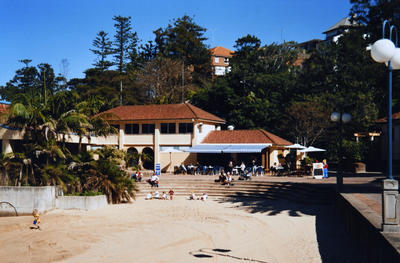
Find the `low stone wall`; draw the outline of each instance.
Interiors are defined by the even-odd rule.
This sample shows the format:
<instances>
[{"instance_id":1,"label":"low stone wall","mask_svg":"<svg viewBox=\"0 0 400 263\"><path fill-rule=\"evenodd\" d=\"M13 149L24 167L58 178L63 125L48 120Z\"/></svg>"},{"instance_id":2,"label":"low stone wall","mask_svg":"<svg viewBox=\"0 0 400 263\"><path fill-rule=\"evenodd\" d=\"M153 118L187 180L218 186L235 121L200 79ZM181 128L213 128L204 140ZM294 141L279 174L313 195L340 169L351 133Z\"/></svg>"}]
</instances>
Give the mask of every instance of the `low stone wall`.
<instances>
[{"instance_id":1,"label":"low stone wall","mask_svg":"<svg viewBox=\"0 0 400 263\"><path fill-rule=\"evenodd\" d=\"M61 196L63 191L56 191L56 187L52 186L36 187L26 187L4 186L0 186L0 216L16 216L15 209L18 215L30 215L34 209L37 209L39 213L50 211L56 208L61 209L68 209L91 210L104 207L107 205L107 200L105 195L93 196Z\"/></svg>"},{"instance_id":2,"label":"low stone wall","mask_svg":"<svg viewBox=\"0 0 400 263\"><path fill-rule=\"evenodd\" d=\"M337 194L336 203L337 212L343 217L346 228L353 239L359 246L360 251L359 255L363 255L359 262L371 263L380 262L390 263L393 262L400 263L400 241L398 238L399 233L393 234L380 232L380 226L381 220L375 213L371 213L368 207L351 196L351 194Z\"/></svg>"},{"instance_id":3,"label":"low stone wall","mask_svg":"<svg viewBox=\"0 0 400 263\"><path fill-rule=\"evenodd\" d=\"M98 196L58 196L56 200L56 208L59 209L72 209L85 210L87 211L107 206L107 199L105 195L100 195Z\"/></svg>"},{"instance_id":4,"label":"low stone wall","mask_svg":"<svg viewBox=\"0 0 400 263\"><path fill-rule=\"evenodd\" d=\"M17 211L18 215L27 215L32 213L33 209L37 209L41 213L51 210L55 208L55 186L33 187L24 187L0 186L0 202L7 202L14 206ZM15 215L15 212L8 207L3 204L0 208L0 216Z\"/></svg>"}]
</instances>

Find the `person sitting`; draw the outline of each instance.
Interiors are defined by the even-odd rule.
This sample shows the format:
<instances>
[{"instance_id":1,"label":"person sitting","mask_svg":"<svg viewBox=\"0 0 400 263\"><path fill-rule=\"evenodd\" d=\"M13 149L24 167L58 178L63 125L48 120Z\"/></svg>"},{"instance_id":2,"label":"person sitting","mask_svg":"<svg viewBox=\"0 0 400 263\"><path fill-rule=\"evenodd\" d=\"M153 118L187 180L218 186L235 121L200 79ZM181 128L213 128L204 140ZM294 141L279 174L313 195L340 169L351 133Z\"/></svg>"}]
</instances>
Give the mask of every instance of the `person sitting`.
<instances>
[{"instance_id":1,"label":"person sitting","mask_svg":"<svg viewBox=\"0 0 400 263\"><path fill-rule=\"evenodd\" d=\"M151 200L152 198L152 191L151 193L147 193L146 198L145 196L145 200Z\"/></svg>"},{"instance_id":2,"label":"person sitting","mask_svg":"<svg viewBox=\"0 0 400 263\"><path fill-rule=\"evenodd\" d=\"M229 172L227 173L226 184L229 186L231 186L231 184L233 180L232 176Z\"/></svg>"},{"instance_id":3,"label":"person sitting","mask_svg":"<svg viewBox=\"0 0 400 263\"><path fill-rule=\"evenodd\" d=\"M245 173L245 169L246 167L244 163L245 162L241 162L241 165L239 166L240 170L239 174L240 172L240 175L243 175Z\"/></svg>"},{"instance_id":4,"label":"person sitting","mask_svg":"<svg viewBox=\"0 0 400 263\"><path fill-rule=\"evenodd\" d=\"M277 164L275 161L274 163L270 168L271 173L272 171L272 175L275 175L277 172Z\"/></svg>"},{"instance_id":5,"label":"person sitting","mask_svg":"<svg viewBox=\"0 0 400 263\"><path fill-rule=\"evenodd\" d=\"M136 180L137 182L141 182L142 178L142 175L140 171L136 171Z\"/></svg>"},{"instance_id":6,"label":"person sitting","mask_svg":"<svg viewBox=\"0 0 400 263\"><path fill-rule=\"evenodd\" d=\"M197 197L193 190L192 190L190 195L189 200L197 200Z\"/></svg>"},{"instance_id":7,"label":"person sitting","mask_svg":"<svg viewBox=\"0 0 400 263\"><path fill-rule=\"evenodd\" d=\"M167 200L167 195L165 191L163 191L162 196L162 200Z\"/></svg>"},{"instance_id":8,"label":"person sitting","mask_svg":"<svg viewBox=\"0 0 400 263\"><path fill-rule=\"evenodd\" d=\"M160 199L160 193L157 191L155 191L154 196L153 198L156 199Z\"/></svg>"},{"instance_id":9,"label":"person sitting","mask_svg":"<svg viewBox=\"0 0 400 263\"><path fill-rule=\"evenodd\" d=\"M159 177L155 174L153 174L151 178L151 187L157 187L158 189L159 185L158 185L159 183Z\"/></svg>"},{"instance_id":10,"label":"person sitting","mask_svg":"<svg viewBox=\"0 0 400 263\"><path fill-rule=\"evenodd\" d=\"M182 163L180 167L181 170L183 174L187 174L187 169L183 163Z\"/></svg>"},{"instance_id":11,"label":"person sitting","mask_svg":"<svg viewBox=\"0 0 400 263\"><path fill-rule=\"evenodd\" d=\"M225 184L223 183L227 180L226 179L225 171L222 169L218 179L215 180L215 182L219 182L223 184Z\"/></svg>"},{"instance_id":12,"label":"person sitting","mask_svg":"<svg viewBox=\"0 0 400 263\"><path fill-rule=\"evenodd\" d=\"M208 195L204 192L201 198L201 200L206 201L208 196L206 196Z\"/></svg>"}]
</instances>

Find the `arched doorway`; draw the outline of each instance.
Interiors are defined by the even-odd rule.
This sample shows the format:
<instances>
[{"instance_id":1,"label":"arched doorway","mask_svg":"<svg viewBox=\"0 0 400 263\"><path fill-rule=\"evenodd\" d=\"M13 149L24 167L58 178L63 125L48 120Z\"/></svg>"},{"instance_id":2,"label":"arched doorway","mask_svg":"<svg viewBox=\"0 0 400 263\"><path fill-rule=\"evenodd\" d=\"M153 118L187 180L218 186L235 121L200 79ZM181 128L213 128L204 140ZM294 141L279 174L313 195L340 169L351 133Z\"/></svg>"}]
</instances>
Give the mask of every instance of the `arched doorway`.
<instances>
[{"instance_id":1,"label":"arched doorway","mask_svg":"<svg viewBox=\"0 0 400 263\"><path fill-rule=\"evenodd\" d=\"M143 168L149 170L153 170L154 168L154 152L152 148L147 147L142 150L141 161L142 159Z\"/></svg>"},{"instance_id":2,"label":"arched doorway","mask_svg":"<svg viewBox=\"0 0 400 263\"><path fill-rule=\"evenodd\" d=\"M139 155L138 150L134 147L129 147L127 151L127 167L137 167L139 162Z\"/></svg>"}]
</instances>

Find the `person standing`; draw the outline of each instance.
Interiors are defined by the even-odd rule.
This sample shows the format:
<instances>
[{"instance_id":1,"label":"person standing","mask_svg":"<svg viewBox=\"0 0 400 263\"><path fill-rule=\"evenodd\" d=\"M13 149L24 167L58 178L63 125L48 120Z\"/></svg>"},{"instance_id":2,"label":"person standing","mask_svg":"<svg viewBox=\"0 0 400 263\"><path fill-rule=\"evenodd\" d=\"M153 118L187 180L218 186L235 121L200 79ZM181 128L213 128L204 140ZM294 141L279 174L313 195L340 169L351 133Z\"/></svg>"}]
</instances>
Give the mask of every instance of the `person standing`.
<instances>
[{"instance_id":1,"label":"person standing","mask_svg":"<svg viewBox=\"0 0 400 263\"><path fill-rule=\"evenodd\" d=\"M327 161L325 158L323 161L323 178L328 178L328 166Z\"/></svg>"},{"instance_id":2,"label":"person standing","mask_svg":"<svg viewBox=\"0 0 400 263\"><path fill-rule=\"evenodd\" d=\"M172 188L169 190L170 200L174 200L173 199L174 192Z\"/></svg>"}]
</instances>

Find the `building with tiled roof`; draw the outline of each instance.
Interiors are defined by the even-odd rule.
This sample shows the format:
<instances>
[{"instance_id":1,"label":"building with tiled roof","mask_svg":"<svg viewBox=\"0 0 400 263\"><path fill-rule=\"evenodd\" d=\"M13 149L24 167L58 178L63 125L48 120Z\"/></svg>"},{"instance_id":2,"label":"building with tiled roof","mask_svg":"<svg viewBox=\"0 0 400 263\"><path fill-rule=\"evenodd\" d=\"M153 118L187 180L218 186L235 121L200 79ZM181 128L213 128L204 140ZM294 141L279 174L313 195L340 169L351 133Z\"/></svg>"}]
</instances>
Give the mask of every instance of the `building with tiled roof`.
<instances>
[{"instance_id":1,"label":"building with tiled roof","mask_svg":"<svg viewBox=\"0 0 400 263\"><path fill-rule=\"evenodd\" d=\"M151 105L143 105L121 106L117 107L101 113L98 115L103 115L103 118L109 120L133 121L156 120L172 120L195 119L201 121L210 121L218 123L225 123L225 120L222 119L195 106L188 103L182 104L173 104Z\"/></svg>"},{"instance_id":2,"label":"building with tiled roof","mask_svg":"<svg viewBox=\"0 0 400 263\"><path fill-rule=\"evenodd\" d=\"M276 135L262 129L255 130L217 130L209 132L208 134L201 143L187 150L187 151L205 155L216 154L226 154L214 159L221 160L226 163L231 160L238 164L243 161L248 165L254 160L260 165L268 169L274 162L279 163L279 155L285 156L288 151L285 147L291 145L292 143ZM198 159L208 160L208 157L200 158L201 156ZM231 156L226 156L227 153Z\"/></svg>"},{"instance_id":3,"label":"building with tiled roof","mask_svg":"<svg viewBox=\"0 0 400 263\"><path fill-rule=\"evenodd\" d=\"M230 71L229 61L230 59L233 55L234 51L232 51L226 48L219 46L210 49L212 59L213 75L216 76L220 76L224 75Z\"/></svg>"},{"instance_id":4,"label":"building with tiled roof","mask_svg":"<svg viewBox=\"0 0 400 263\"><path fill-rule=\"evenodd\" d=\"M284 154L284 146L292 144L280 137L264 130L221 130L221 125L225 124L225 120L188 103L182 104L121 106L96 114L104 119L111 125L118 129L118 134L105 137L90 136L90 138L80 138L73 133L68 136L67 142L73 144L81 143L88 149L94 149L105 146L113 146L130 153L136 153L142 156L141 165L144 169L152 170L159 166L162 171L172 172L176 166L183 164L195 164L207 157L209 164L216 162L220 165L226 165L224 158L239 160L249 163L254 159L258 160L259 164L265 167L278 160L278 154ZM3 124L0 128L1 147L3 152L10 152L15 141L24 139L24 130L16 130ZM3 106L4 110L7 110L7 106Z\"/></svg>"}]
</instances>

